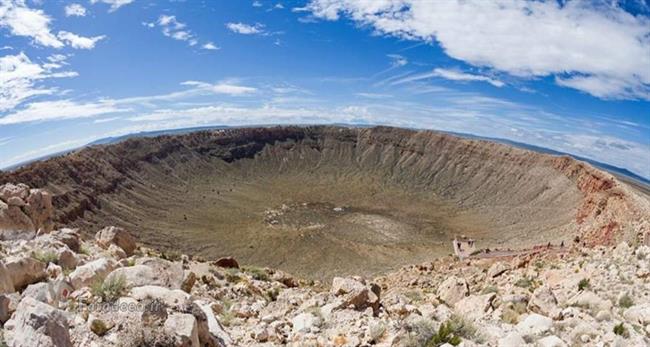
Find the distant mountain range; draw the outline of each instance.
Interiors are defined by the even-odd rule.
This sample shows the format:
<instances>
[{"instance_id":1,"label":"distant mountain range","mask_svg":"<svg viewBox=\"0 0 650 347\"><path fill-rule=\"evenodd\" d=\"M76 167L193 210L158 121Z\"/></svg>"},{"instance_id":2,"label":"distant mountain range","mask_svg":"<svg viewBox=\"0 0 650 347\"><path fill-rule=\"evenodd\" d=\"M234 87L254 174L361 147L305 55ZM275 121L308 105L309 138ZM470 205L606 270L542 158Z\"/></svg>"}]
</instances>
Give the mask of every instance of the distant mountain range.
<instances>
[{"instance_id":1,"label":"distant mountain range","mask_svg":"<svg viewBox=\"0 0 650 347\"><path fill-rule=\"evenodd\" d=\"M505 144L519 148L552 155L566 155L588 163L616 175L621 175L646 185L650 185L650 179L639 175L626 169L587 158L568 153L506 139L480 136L464 133L444 131L439 131L469 139L486 140ZM3 169L3 170L10 171L36 161L44 160L50 158L66 154L88 146L112 144L127 140L131 138L148 137L154 137L164 135L179 135L199 131L223 129L232 128L229 126L204 126L200 127L194 127L133 133L115 137L108 137L96 140L80 147L51 154L26 161ZM329 124L331 125L361 127L372 127L372 125L340 124ZM270 126L274 125L252 125L246 127Z\"/></svg>"},{"instance_id":2,"label":"distant mountain range","mask_svg":"<svg viewBox=\"0 0 650 347\"><path fill-rule=\"evenodd\" d=\"M108 137L100 139L93 141L82 147L97 145L103 145L115 143L119 142L124 141L131 138L150 137L154 137L164 135L180 135L198 131L213 130L230 128L227 126L205 126L201 127L195 127L175 129L153 131L133 133L115 137Z\"/></svg>"}]
</instances>

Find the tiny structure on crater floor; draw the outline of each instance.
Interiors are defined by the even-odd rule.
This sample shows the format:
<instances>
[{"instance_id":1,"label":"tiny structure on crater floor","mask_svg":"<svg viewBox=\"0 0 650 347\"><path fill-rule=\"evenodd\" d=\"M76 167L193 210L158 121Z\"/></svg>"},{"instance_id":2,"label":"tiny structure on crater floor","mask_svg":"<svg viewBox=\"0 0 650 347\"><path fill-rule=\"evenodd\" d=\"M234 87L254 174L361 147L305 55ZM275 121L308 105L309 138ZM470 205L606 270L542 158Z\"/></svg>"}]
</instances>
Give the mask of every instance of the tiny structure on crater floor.
<instances>
[{"instance_id":1,"label":"tiny structure on crater floor","mask_svg":"<svg viewBox=\"0 0 650 347\"><path fill-rule=\"evenodd\" d=\"M476 250L475 240L471 239L464 235L454 237L453 244L454 254L461 260L468 257L472 255Z\"/></svg>"}]
</instances>

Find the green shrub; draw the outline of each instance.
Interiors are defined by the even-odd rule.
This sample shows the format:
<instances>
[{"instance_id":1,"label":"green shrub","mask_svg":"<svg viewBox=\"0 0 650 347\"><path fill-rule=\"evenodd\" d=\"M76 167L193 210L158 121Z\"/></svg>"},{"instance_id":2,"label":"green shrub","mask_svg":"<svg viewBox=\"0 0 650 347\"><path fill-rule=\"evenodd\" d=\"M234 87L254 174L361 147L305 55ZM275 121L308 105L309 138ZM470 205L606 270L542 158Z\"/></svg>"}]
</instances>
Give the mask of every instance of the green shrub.
<instances>
[{"instance_id":1,"label":"green shrub","mask_svg":"<svg viewBox=\"0 0 650 347\"><path fill-rule=\"evenodd\" d=\"M225 277L228 282L235 283L240 282L242 278L241 277L239 274L239 269L233 268L229 268L231 269L227 269L225 273Z\"/></svg>"},{"instance_id":2,"label":"green shrub","mask_svg":"<svg viewBox=\"0 0 650 347\"><path fill-rule=\"evenodd\" d=\"M450 320L448 322L441 324L437 332L427 340L424 347L438 347L448 343L454 346L459 345L462 341L461 337L456 334L455 328L454 324Z\"/></svg>"},{"instance_id":3,"label":"green shrub","mask_svg":"<svg viewBox=\"0 0 650 347\"><path fill-rule=\"evenodd\" d=\"M263 269L258 267L249 266L247 267L243 267L242 269L253 277L253 279L263 281L267 281L271 280L267 272Z\"/></svg>"},{"instance_id":4,"label":"green shrub","mask_svg":"<svg viewBox=\"0 0 650 347\"><path fill-rule=\"evenodd\" d=\"M225 326L230 326L235 318L234 313L230 311L231 306L232 308L233 302L229 299L226 298L222 299L223 310L219 316L219 322Z\"/></svg>"},{"instance_id":5,"label":"green shrub","mask_svg":"<svg viewBox=\"0 0 650 347\"><path fill-rule=\"evenodd\" d=\"M92 331L96 334L100 336L104 336L109 329L109 328L103 321L99 319L96 319L91 322L90 329Z\"/></svg>"},{"instance_id":6,"label":"green shrub","mask_svg":"<svg viewBox=\"0 0 650 347\"><path fill-rule=\"evenodd\" d=\"M183 255L179 252L174 250L166 250L161 253L161 258L173 262L180 261Z\"/></svg>"},{"instance_id":7,"label":"green shrub","mask_svg":"<svg viewBox=\"0 0 650 347\"><path fill-rule=\"evenodd\" d=\"M624 294L619 300L619 306L623 308L628 308L634 305L634 301L633 300L628 294Z\"/></svg>"},{"instance_id":8,"label":"green shrub","mask_svg":"<svg viewBox=\"0 0 650 347\"><path fill-rule=\"evenodd\" d=\"M490 285L491 286L487 286L482 289L481 294L483 295L485 294L498 293L498 288Z\"/></svg>"},{"instance_id":9,"label":"green shrub","mask_svg":"<svg viewBox=\"0 0 650 347\"><path fill-rule=\"evenodd\" d=\"M228 311L223 311L219 316L219 321L223 326L228 327L230 326L235 318L234 314L232 312Z\"/></svg>"},{"instance_id":10,"label":"green shrub","mask_svg":"<svg viewBox=\"0 0 650 347\"><path fill-rule=\"evenodd\" d=\"M469 321L467 321L460 316L453 313L448 321L448 322L452 324L455 334L461 337L472 340L477 340L480 344L480 336L478 335L478 331L476 327Z\"/></svg>"},{"instance_id":11,"label":"green shrub","mask_svg":"<svg viewBox=\"0 0 650 347\"><path fill-rule=\"evenodd\" d=\"M622 322L614 326L613 331L615 334L620 336L627 337L629 334L623 323Z\"/></svg>"},{"instance_id":12,"label":"green shrub","mask_svg":"<svg viewBox=\"0 0 650 347\"><path fill-rule=\"evenodd\" d=\"M417 290L409 290L405 292L404 295L406 297L410 300L415 303L420 302L424 299L423 298L421 291Z\"/></svg>"},{"instance_id":13,"label":"green shrub","mask_svg":"<svg viewBox=\"0 0 650 347\"><path fill-rule=\"evenodd\" d=\"M414 321L409 322L406 327L409 332L402 346L405 347L421 347L426 345L427 341L433 337L437 333L437 329L434 325L433 321L426 319L422 318Z\"/></svg>"},{"instance_id":14,"label":"green shrub","mask_svg":"<svg viewBox=\"0 0 650 347\"><path fill-rule=\"evenodd\" d=\"M532 288L534 284L534 282L532 279L525 277L522 278L516 281L514 285L523 288Z\"/></svg>"},{"instance_id":15,"label":"green shrub","mask_svg":"<svg viewBox=\"0 0 650 347\"><path fill-rule=\"evenodd\" d=\"M590 280L585 278L585 279L580 280L578 284L578 290L581 291L582 291L589 288L590 286Z\"/></svg>"},{"instance_id":16,"label":"green shrub","mask_svg":"<svg viewBox=\"0 0 650 347\"><path fill-rule=\"evenodd\" d=\"M519 321L520 313L518 313L515 309L510 307L505 307L507 308L504 308L501 314L501 318L503 322L514 325L518 323Z\"/></svg>"},{"instance_id":17,"label":"green shrub","mask_svg":"<svg viewBox=\"0 0 650 347\"><path fill-rule=\"evenodd\" d=\"M266 293L267 300L270 302L272 301L276 301L279 294L279 289L277 288L274 288L267 290Z\"/></svg>"},{"instance_id":18,"label":"green shrub","mask_svg":"<svg viewBox=\"0 0 650 347\"><path fill-rule=\"evenodd\" d=\"M126 280L124 276L117 276L119 277L109 280L99 281L92 285L91 290L92 294L101 298L103 302L110 302L114 301L120 297L125 293L126 289Z\"/></svg>"},{"instance_id":19,"label":"green shrub","mask_svg":"<svg viewBox=\"0 0 650 347\"><path fill-rule=\"evenodd\" d=\"M87 245L82 243L80 247L80 249L79 253L85 255L90 255L90 249Z\"/></svg>"},{"instance_id":20,"label":"green shrub","mask_svg":"<svg viewBox=\"0 0 650 347\"><path fill-rule=\"evenodd\" d=\"M51 263L57 264L58 260L58 255L53 251L45 251L37 250L32 253L32 258L33 258L46 264Z\"/></svg>"},{"instance_id":21,"label":"green shrub","mask_svg":"<svg viewBox=\"0 0 650 347\"><path fill-rule=\"evenodd\" d=\"M528 311L527 304L523 302L514 302L511 306L511 308L515 310L517 313L522 314L526 313Z\"/></svg>"},{"instance_id":22,"label":"green shrub","mask_svg":"<svg viewBox=\"0 0 650 347\"><path fill-rule=\"evenodd\" d=\"M528 311L526 303L521 302L511 302L506 304L502 312L501 317L502 321L513 325L518 323L520 318L522 314L526 313Z\"/></svg>"},{"instance_id":23,"label":"green shrub","mask_svg":"<svg viewBox=\"0 0 650 347\"><path fill-rule=\"evenodd\" d=\"M462 339L472 340L481 344L483 339L479 335L475 326L461 317L454 314L445 322L436 328L435 324L431 321L423 318L407 325L407 330L411 332L404 341L403 346L408 347L431 347L444 345L446 343L454 345L460 344Z\"/></svg>"}]
</instances>

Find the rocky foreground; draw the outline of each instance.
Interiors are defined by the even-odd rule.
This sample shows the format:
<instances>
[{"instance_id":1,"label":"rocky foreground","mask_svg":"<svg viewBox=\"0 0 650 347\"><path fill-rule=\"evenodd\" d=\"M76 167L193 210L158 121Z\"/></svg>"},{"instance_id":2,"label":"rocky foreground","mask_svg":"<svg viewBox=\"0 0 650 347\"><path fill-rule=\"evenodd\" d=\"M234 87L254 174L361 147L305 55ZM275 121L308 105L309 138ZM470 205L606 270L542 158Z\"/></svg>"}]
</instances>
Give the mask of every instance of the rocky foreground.
<instances>
[{"instance_id":1,"label":"rocky foreground","mask_svg":"<svg viewBox=\"0 0 650 347\"><path fill-rule=\"evenodd\" d=\"M614 248L597 247L585 248L575 243L562 252L539 252L516 257L457 260L449 258L403 268L395 273L370 280L356 277L338 278L327 284L300 280L281 271L241 266L232 258L207 261L171 252L163 253L141 246L127 230L109 226L97 232L94 238L83 238L80 230L63 228L56 231L51 222L52 206L48 193L22 185L3 185L0 191L0 346L397 346L650 346L650 247L639 237L635 244L622 243Z\"/></svg>"}]
</instances>

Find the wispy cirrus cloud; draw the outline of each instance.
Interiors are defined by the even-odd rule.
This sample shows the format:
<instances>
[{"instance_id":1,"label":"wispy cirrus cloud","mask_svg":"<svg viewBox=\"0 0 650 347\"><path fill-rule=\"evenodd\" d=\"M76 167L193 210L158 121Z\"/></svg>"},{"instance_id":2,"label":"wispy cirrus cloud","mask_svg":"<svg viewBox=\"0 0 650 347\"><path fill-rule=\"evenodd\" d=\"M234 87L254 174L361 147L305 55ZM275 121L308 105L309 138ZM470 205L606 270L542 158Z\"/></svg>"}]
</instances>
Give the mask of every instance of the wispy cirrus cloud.
<instances>
[{"instance_id":1,"label":"wispy cirrus cloud","mask_svg":"<svg viewBox=\"0 0 650 347\"><path fill-rule=\"evenodd\" d=\"M18 93L17 95L8 95L14 98L5 100L0 98L0 110L11 110L13 111L0 117L0 125L9 125L26 123L47 122L70 119L89 118L112 114L129 112L140 107L155 108L162 107L160 103L173 102L180 103L180 101L200 97L212 96L241 97L251 95L257 92L258 88L239 84L232 80L227 80L215 83L210 83L198 81L185 81L180 84L191 88L159 95L132 97L117 99L102 99L91 101L80 101L68 99L44 101L28 103L23 108L15 109L19 103L35 95L53 94L58 90L48 89L40 89L33 86L35 80L51 77L43 68L38 65L22 66L17 76L6 78L6 83L0 84L0 95L11 92ZM25 79L33 84L22 87L21 83L27 83L19 79ZM0 82L4 82L6 75L0 73ZM6 86L7 91L3 90L1 86ZM19 86L24 89L17 92ZM0 67L3 63L0 59Z\"/></svg>"},{"instance_id":2,"label":"wispy cirrus cloud","mask_svg":"<svg viewBox=\"0 0 650 347\"><path fill-rule=\"evenodd\" d=\"M53 144L36 149L24 152L18 155L12 157L0 159L0 167L3 167L20 163L32 159L58 152L73 149L88 143L93 140L93 137L85 137L72 140L65 141Z\"/></svg>"},{"instance_id":3,"label":"wispy cirrus cloud","mask_svg":"<svg viewBox=\"0 0 650 347\"><path fill-rule=\"evenodd\" d=\"M38 122L69 119L87 118L101 115L128 111L128 109L117 107L114 102L109 100L93 102L77 102L70 100L56 100L54 101L46 101L30 103L24 108L16 111L0 118L0 125L7 125L23 123Z\"/></svg>"},{"instance_id":4,"label":"wispy cirrus cloud","mask_svg":"<svg viewBox=\"0 0 650 347\"><path fill-rule=\"evenodd\" d=\"M504 87L505 83L497 79L486 76L464 72L456 69L449 69L437 68L432 71L433 76L455 81L479 81L486 82L496 87Z\"/></svg>"},{"instance_id":5,"label":"wispy cirrus cloud","mask_svg":"<svg viewBox=\"0 0 650 347\"><path fill-rule=\"evenodd\" d=\"M150 28L160 27L163 35L171 38L175 40L187 42L188 46L196 46L206 50L218 50L219 48L217 45L210 41L198 46L199 42L197 35L188 28L187 24L178 20L176 16L163 14L159 16L155 22L144 22L142 23L145 27Z\"/></svg>"},{"instance_id":6,"label":"wispy cirrus cloud","mask_svg":"<svg viewBox=\"0 0 650 347\"><path fill-rule=\"evenodd\" d=\"M636 16L625 11L615 4L574 1L562 2L548 1L438 1L396 0L390 1L312 0L302 11L309 11L313 17L329 20L336 20L343 16L363 25L371 27L378 33L431 43L437 42L448 56L478 67L486 67L520 78L555 76L559 85L576 89L600 98L611 99L650 99L650 19L645 16ZM493 18L500 18L496 26Z\"/></svg>"},{"instance_id":7,"label":"wispy cirrus cloud","mask_svg":"<svg viewBox=\"0 0 650 347\"><path fill-rule=\"evenodd\" d=\"M464 72L457 69L452 69L436 68L431 71L420 73L407 73L397 76L393 76L389 79L382 81L391 85L398 85L432 79L433 78L441 78L454 81L467 82L476 82L476 81L488 83L496 87L501 87L505 86L505 83L497 79L482 75Z\"/></svg>"},{"instance_id":8,"label":"wispy cirrus cloud","mask_svg":"<svg viewBox=\"0 0 650 347\"><path fill-rule=\"evenodd\" d=\"M364 92L360 92L355 94L358 96L360 96L365 98L374 99L382 99L389 98L393 97L393 96L389 94L379 93Z\"/></svg>"},{"instance_id":9,"label":"wispy cirrus cloud","mask_svg":"<svg viewBox=\"0 0 650 347\"><path fill-rule=\"evenodd\" d=\"M206 91L212 93L219 94L223 94L233 96L240 96L250 94L256 92L257 88L248 86L244 86L228 82L227 81L214 84L204 82L196 81L186 81L181 83L181 85L190 86L194 87L198 91Z\"/></svg>"},{"instance_id":10,"label":"wispy cirrus cloud","mask_svg":"<svg viewBox=\"0 0 650 347\"><path fill-rule=\"evenodd\" d=\"M388 56L391 60L391 66L394 67L400 67L404 66L408 64L408 59L405 57L401 55L397 54L389 54Z\"/></svg>"},{"instance_id":11,"label":"wispy cirrus cloud","mask_svg":"<svg viewBox=\"0 0 650 347\"><path fill-rule=\"evenodd\" d=\"M102 3L110 5L109 12L113 12L117 10L123 6L127 5L135 1L133 0L90 0L90 4Z\"/></svg>"},{"instance_id":12,"label":"wispy cirrus cloud","mask_svg":"<svg viewBox=\"0 0 650 347\"><path fill-rule=\"evenodd\" d=\"M14 137L3 137L1 138L0 139L0 146L4 146L12 142L13 138Z\"/></svg>"}]
</instances>

